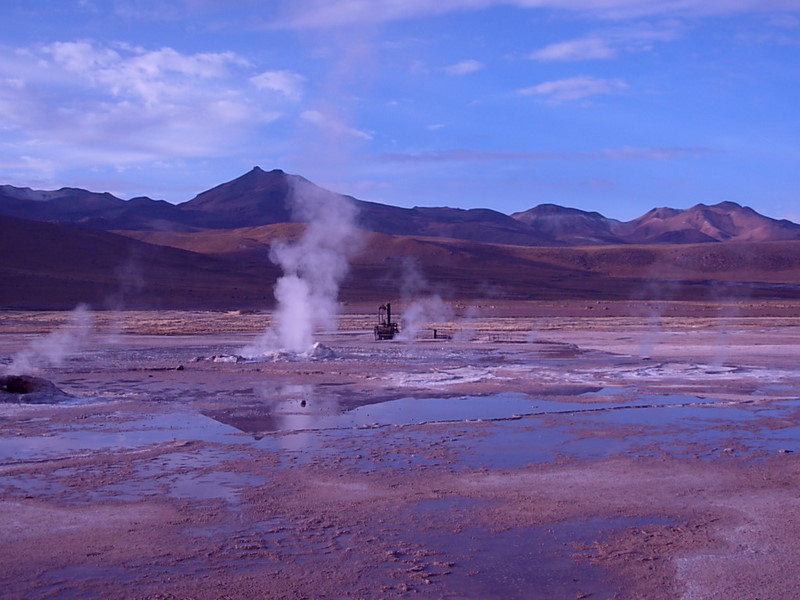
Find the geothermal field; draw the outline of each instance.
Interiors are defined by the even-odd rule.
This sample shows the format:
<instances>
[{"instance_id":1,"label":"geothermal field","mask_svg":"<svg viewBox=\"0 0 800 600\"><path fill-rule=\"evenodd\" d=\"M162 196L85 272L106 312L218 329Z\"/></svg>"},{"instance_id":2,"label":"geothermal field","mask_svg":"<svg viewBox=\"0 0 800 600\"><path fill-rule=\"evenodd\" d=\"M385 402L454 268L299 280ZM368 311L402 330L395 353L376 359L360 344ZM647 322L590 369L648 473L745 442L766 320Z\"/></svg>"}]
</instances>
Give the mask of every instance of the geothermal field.
<instances>
[{"instance_id":1,"label":"geothermal field","mask_svg":"<svg viewBox=\"0 0 800 600\"><path fill-rule=\"evenodd\" d=\"M453 304L445 321L421 322L390 340L375 340L376 306L343 306L336 328L314 328L308 350L278 348L273 337L281 337L279 315L250 311L4 312L0 324L1 597L21 599L115 598L156 599L290 598L715 599L791 598L798 588L800 389L797 303L776 301L711 303L590 302Z\"/></svg>"},{"instance_id":2,"label":"geothermal field","mask_svg":"<svg viewBox=\"0 0 800 600\"><path fill-rule=\"evenodd\" d=\"M0 419L0 600L800 600L800 68L800 0L0 0Z\"/></svg>"}]
</instances>

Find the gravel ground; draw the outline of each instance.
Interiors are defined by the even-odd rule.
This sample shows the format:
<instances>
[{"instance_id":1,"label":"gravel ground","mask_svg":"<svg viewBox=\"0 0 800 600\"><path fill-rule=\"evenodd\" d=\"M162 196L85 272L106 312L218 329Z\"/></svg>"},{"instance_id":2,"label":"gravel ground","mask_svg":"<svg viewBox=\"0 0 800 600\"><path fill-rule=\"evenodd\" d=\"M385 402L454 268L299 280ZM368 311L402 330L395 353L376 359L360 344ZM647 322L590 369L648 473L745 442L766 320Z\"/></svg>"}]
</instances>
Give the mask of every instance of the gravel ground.
<instances>
[{"instance_id":1,"label":"gravel ground","mask_svg":"<svg viewBox=\"0 0 800 600\"><path fill-rule=\"evenodd\" d=\"M790 598L800 586L800 494L800 381L797 312L787 305L627 305L587 303L568 306L485 306L454 322L433 324L414 341L374 341L370 314L345 314L339 332L319 335L326 357L282 354L235 362L269 320L268 314L228 312L99 313L75 323L67 313L4 313L0 326L0 360L7 376L22 368L54 385L51 404L29 404L21 394L0 391L0 583L3 598L36 599L105 598L160 599L287 598L719 599Z\"/></svg>"}]
</instances>

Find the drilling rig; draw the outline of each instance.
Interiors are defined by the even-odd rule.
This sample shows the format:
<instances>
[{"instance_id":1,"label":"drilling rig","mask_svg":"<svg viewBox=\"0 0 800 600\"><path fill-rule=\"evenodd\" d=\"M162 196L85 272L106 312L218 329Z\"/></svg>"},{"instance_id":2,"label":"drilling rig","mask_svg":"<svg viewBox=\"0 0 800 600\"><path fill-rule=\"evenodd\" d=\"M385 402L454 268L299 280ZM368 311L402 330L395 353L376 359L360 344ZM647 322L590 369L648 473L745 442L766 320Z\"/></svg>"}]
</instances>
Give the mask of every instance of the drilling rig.
<instances>
[{"instance_id":1,"label":"drilling rig","mask_svg":"<svg viewBox=\"0 0 800 600\"><path fill-rule=\"evenodd\" d=\"M391 340L399 332L399 328L397 322L392 322L391 303L387 303L379 307L378 314L378 322L374 329L375 340Z\"/></svg>"}]
</instances>

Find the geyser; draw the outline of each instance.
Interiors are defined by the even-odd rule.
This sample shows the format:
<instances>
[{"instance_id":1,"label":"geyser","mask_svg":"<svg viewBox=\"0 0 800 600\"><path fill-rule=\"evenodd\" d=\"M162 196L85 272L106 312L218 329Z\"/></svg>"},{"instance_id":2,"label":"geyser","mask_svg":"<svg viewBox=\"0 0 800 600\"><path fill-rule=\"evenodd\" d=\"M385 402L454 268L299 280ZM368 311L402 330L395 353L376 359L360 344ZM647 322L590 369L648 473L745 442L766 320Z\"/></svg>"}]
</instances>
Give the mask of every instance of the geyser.
<instances>
[{"instance_id":1,"label":"geyser","mask_svg":"<svg viewBox=\"0 0 800 600\"><path fill-rule=\"evenodd\" d=\"M271 248L270 259L282 268L283 274L277 281L274 294L277 304L271 325L261 337L242 351L243 355L250 358L281 350L296 353L307 353L313 350L315 333L322 329L335 329L339 287L349 268L349 258L358 246L360 236L355 225L357 210L353 202L345 197L321 189L302 179L292 180L294 204L292 210L295 218L308 223L305 230L298 242L276 242Z\"/></svg>"}]
</instances>

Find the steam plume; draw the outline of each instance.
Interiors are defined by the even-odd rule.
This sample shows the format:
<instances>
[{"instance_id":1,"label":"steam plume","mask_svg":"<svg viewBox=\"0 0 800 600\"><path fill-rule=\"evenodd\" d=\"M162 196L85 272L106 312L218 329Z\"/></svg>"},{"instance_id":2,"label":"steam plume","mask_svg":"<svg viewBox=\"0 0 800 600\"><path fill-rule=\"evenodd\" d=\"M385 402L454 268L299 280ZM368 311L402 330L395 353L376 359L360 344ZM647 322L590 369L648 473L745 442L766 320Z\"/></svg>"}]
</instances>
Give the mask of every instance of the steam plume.
<instances>
[{"instance_id":1,"label":"steam plume","mask_svg":"<svg viewBox=\"0 0 800 600\"><path fill-rule=\"evenodd\" d=\"M401 319L402 324L401 333L397 339L409 340L413 340L419 331L426 325L431 323L449 321L452 317L452 308L437 295L431 295L420 298L414 299L406 306Z\"/></svg>"},{"instance_id":2,"label":"steam plume","mask_svg":"<svg viewBox=\"0 0 800 600\"><path fill-rule=\"evenodd\" d=\"M357 210L353 202L345 197L321 189L303 180L293 181L295 205L293 211L295 217L308 223L303 236L295 243L281 242L274 244L269 258L283 269L283 275L277 282L274 293L277 303L273 323L261 338L243 351L245 356L253 357L270 351L283 350L299 353L310 351L314 344L314 333L321 329L335 329L339 286L349 270L348 258L358 245L359 237L355 222Z\"/></svg>"},{"instance_id":3,"label":"steam plume","mask_svg":"<svg viewBox=\"0 0 800 600\"><path fill-rule=\"evenodd\" d=\"M410 260L406 260L402 263L401 296L405 308L401 317L401 332L397 339L408 340L413 340L419 331L426 325L433 322L449 321L454 314L449 304L445 303L439 295L431 291L431 287L415 263Z\"/></svg>"},{"instance_id":4,"label":"steam plume","mask_svg":"<svg viewBox=\"0 0 800 600\"><path fill-rule=\"evenodd\" d=\"M41 368L60 366L70 355L79 351L86 343L91 333L94 322L94 317L86 305L80 304L72 311L67 322L44 337L35 339L29 346L12 357L12 363L5 369L9 373L20 375L30 374Z\"/></svg>"}]
</instances>

